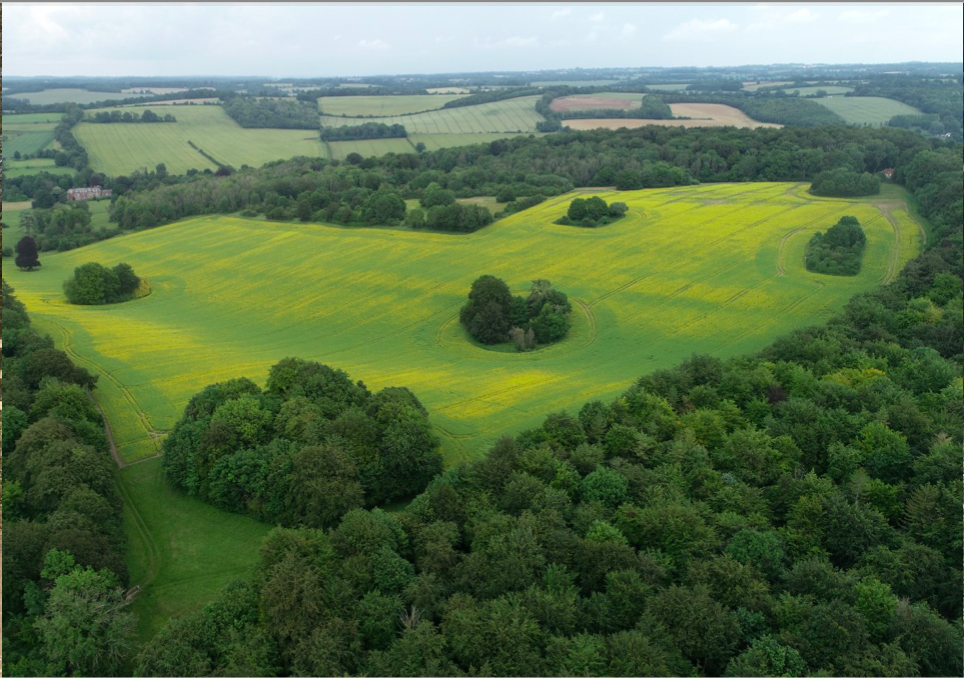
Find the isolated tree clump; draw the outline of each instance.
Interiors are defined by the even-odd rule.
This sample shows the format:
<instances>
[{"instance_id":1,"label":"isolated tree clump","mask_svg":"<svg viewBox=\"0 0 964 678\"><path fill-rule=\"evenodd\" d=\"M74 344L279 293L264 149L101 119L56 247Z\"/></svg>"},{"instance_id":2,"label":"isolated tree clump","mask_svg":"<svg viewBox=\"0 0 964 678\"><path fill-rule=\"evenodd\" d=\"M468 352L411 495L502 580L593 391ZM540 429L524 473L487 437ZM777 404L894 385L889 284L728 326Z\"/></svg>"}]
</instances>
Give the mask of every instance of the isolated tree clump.
<instances>
[{"instance_id":1,"label":"isolated tree clump","mask_svg":"<svg viewBox=\"0 0 964 678\"><path fill-rule=\"evenodd\" d=\"M76 268L73 276L64 282L63 288L69 303L81 305L94 305L116 303L129 300L136 292L140 284L140 279L134 272L131 266L125 263L120 263L110 269L96 262L91 262Z\"/></svg>"},{"instance_id":2,"label":"isolated tree clump","mask_svg":"<svg viewBox=\"0 0 964 678\"><path fill-rule=\"evenodd\" d=\"M872 174L867 172L859 173L844 167L819 172L815 175L811 184L810 192L814 195L836 197L854 197L876 195L880 193L880 179Z\"/></svg>"},{"instance_id":3,"label":"isolated tree clump","mask_svg":"<svg viewBox=\"0 0 964 678\"><path fill-rule=\"evenodd\" d=\"M563 225L574 225L586 227L595 227L612 223L626 214L628 207L625 202L614 202L610 204L598 196L593 196L587 199L577 197L571 201L566 215L558 219L555 223Z\"/></svg>"},{"instance_id":4,"label":"isolated tree clump","mask_svg":"<svg viewBox=\"0 0 964 678\"><path fill-rule=\"evenodd\" d=\"M539 345L551 344L565 337L571 325L569 318L572 306L564 293L553 288L548 280L534 280L528 297L513 296L504 281L492 275L483 275L473 283L468 300L460 311L460 321L472 337L481 343L488 345L499 344L511 340L519 351L534 349Z\"/></svg>"},{"instance_id":5,"label":"isolated tree clump","mask_svg":"<svg viewBox=\"0 0 964 678\"><path fill-rule=\"evenodd\" d=\"M22 270L31 271L36 268L41 266L39 258L37 243L32 236L24 236L18 243L16 248L17 252L15 262L18 268Z\"/></svg>"},{"instance_id":6,"label":"isolated tree clump","mask_svg":"<svg viewBox=\"0 0 964 678\"><path fill-rule=\"evenodd\" d=\"M851 216L844 216L825 233L816 233L808 243L805 260L807 271L832 275L855 275L860 272L861 259L866 243L866 237L857 219Z\"/></svg>"}]
</instances>

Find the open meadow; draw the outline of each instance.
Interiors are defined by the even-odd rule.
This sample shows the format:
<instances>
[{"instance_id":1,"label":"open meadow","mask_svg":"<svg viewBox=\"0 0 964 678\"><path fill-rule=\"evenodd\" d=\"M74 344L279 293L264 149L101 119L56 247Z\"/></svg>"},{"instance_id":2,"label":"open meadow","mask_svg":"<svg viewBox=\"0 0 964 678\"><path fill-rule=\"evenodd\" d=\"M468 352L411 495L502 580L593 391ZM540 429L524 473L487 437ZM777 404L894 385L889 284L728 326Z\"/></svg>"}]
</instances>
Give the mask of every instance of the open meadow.
<instances>
[{"instance_id":1,"label":"open meadow","mask_svg":"<svg viewBox=\"0 0 964 678\"><path fill-rule=\"evenodd\" d=\"M299 155L324 156L326 152L316 131L284 129L244 129L228 116L219 105L180 106L171 111L178 121L174 123L100 123L82 122L74 128L75 137L88 151L91 168L113 175L118 175L145 168L152 170L158 163L164 163L170 173L183 173L190 169L217 169L216 165L202 155L187 142L192 142L221 163L239 167L244 164L259 166L268 161L291 158ZM88 115L93 116L97 111L89 111Z\"/></svg>"},{"instance_id":2,"label":"open meadow","mask_svg":"<svg viewBox=\"0 0 964 678\"><path fill-rule=\"evenodd\" d=\"M437 134L497 132L534 132L536 124L544 119L534 108L538 96L528 96L475 105L430 111L408 115L401 115L367 118L346 118L322 115L320 119L323 126L335 127L355 125L373 122L404 125L409 134Z\"/></svg>"},{"instance_id":3,"label":"open meadow","mask_svg":"<svg viewBox=\"0 0 964 678\"><path fill-rule=\"evenodd\" d=\"M118 92L99 92L76 88L54 88L41 91L9 95L13 98L25 99L30 103L36 105L44 105L58 103L90 104L97 102L129 98L136 95Z\"/></svg>"},{"instance_id":4,"label":"open meadow","mask_svg":"<svg viewBox=\"0 0 964 678\"><path fill-rule=\"evenodd\" d=\"M106 412L122 459L133 461L154 455L191 396L207 384L246 375L262 384L271 365L288 355L336 365L374 389L394 385L410 387L427 407L449 463L481 456L498 436L536 425L547 412L576 408L589 399L615 397L637 376L678 362L695 352L726 356L755 350L794 328L823 322L853 295L889 280L920 248L920 232L903 202L890 197L873 200L818 199L805 195L806 184L755 183L596 193L606 200L627 201L630 214L617 224L593 230L553 224L575 194L558 197L469 235L272 222L226 216L196 218L63 253L44 253L40 271L11 273L9 281L41 330L49 332L77 363L101 376L95 393ZM457 319L472 281L485 272L504 278L516 293L524 292L533 278L547 278L574 300L573 329L564 341L529 354L500 353L472 344ZM60 286L76 266L89 261L126 262L150 281L153 293L135 301L103 308L66 305ZM834 224L841 215L857 216L868 237L862 273L850 279L806 272L802 257L809 236Z\"/></svg>"},{"instance_id":5,"label":"open meadow","mask_svg":"<svg viewBox=\"0 0 964 678\"><path fill-rule=\"evenodd\" d=\"M434 94L430 95L386 95L362 96L322 97L317 100L320 113L334 116L388 116L408 114L438 109L442 108L446 103L463 98L462 94Z\"/></svg>"},{"instance_id":6,"label":"open meadow","mask_svg":"<svg viewBox=\"0 0 964 678\"><path fill-rule=\"evenodd\" d=\"M660 120L624 118L572 119L563 121L565 125L575 130L635 128L651 125L691 127L710 127L731 126L749 128L765 127L778 128L782 125L754 120L738 109L727 105L702 103L669 104L673 114L688 119L664 119Z\"/></svg>"},{"instance_id":7,"label":"open meadow","mask_svg":"<svg viewBox=\"0 0 964 678\"><path fill-rule=\"evenodd\" d=\"M896 100L883 97L856 97L834 96L813 100L839 115L849 124L866 125L886 125L894 115L918 115L922 112L914 107Z\"/></svg>"}]
</instances>

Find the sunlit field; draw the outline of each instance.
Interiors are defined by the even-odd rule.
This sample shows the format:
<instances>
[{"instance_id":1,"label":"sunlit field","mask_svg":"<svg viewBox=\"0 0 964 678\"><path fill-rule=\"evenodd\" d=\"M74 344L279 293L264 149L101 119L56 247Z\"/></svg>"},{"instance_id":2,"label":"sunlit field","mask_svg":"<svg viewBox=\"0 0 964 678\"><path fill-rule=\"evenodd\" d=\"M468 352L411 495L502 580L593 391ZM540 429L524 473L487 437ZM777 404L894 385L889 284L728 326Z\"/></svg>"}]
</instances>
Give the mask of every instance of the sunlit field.
<instances>
[{"instance_id":1,"label":"sunlit field","mask_svg":"<svg viewBox=\"0 0 964 678\"><path fill-rule=\"evenodd\" d=\"M262 384L271 365L289 355L336 365L374 389L395 385L410 387L427 407L449 463L479 456L501 435L537 425L548 412L576 409L589 399L613 399L638 376L674 364L696 352L725 356L757 350L794 328L822 323L853 295L891 279L920 248L920 231L901 202L892 198L857 201L809 198L805 184L744 183L596 194L629 203L629 214L617 223L594 230L553 224L576 194L563 195L470 235L269 222L228 216L196 218L63 253L42 255L42 269L29 273L10 271L9 281L41 330L48 331L76 362L101 376L95 394L105 409L124 460L152 457L191 396L207 384L245 375ZM488 350L470 343L457 318L473 279L486 272L504 278L515 293L525 293L532 278L547 278L572 298L574 326L565 340L543 350L519 354ZM152 295L106 308L66 305L60 287L76 266L89 261L126 262L151 282ZM803 269L803 251L811 235L832 225L843 215L857 216L869 238L860 275L850 278L812 274Z\"/></svg>"}]
</instances>

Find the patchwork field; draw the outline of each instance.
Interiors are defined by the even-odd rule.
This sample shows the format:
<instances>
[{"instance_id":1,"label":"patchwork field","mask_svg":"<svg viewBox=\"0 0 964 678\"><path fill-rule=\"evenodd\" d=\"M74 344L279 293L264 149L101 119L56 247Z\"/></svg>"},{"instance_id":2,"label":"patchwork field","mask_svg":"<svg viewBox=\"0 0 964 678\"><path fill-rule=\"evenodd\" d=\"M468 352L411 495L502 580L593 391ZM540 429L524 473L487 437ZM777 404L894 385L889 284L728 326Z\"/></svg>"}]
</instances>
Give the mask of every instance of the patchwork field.
<instances>
[{"instance_id":1,"label":"patchwork field","mask_svg":"<svg viewBox=\"0 0 964 678\"><path fill-rule=\"evenodd\" d=\"M75 88L57 88L55 89L47 89L42 91L11 95L14 98L24 99L35 105L44 105L56 103L67 103L88 104L103 101L130 98L132 94L113 92L96 92Z\"/></svg>"},{"instance_id":2,"label":"patchwork field","mask_svg":"<svg viewBox=\"0 0 964 678\"><path fill-rule=\"evenodd\" d=\"M42 114L8 114L3 116L2 123L3 146L5 158L12 158L14 153L18 151L22 154L33 154L49 146L54 141L54 131L63 114Z\"/></svg>"},{"instance_id":3,"label":"patchwork field","mask_svg":"<svg viewBox=\"0 0 964 678\"><path fill-rule=\"evenodd\" d=\"M624 127L631 129L648 125L694 127L706 127L729 126L754 128L761 127L782 127L782 125L756 121L738 109L727 105L702 103L687 103L683 104L669 104L674 116L684 116L691 119L677 120L656 120L621 118L575 119L565 120L564 124L572 129L579 130L602 129L617 129Z\"/></svg>"},{"instance_id":4,"label":"patchwork field","mask_svg":"<svg viewBox=\"0 0 964 678\"><path fill-rule=\"evenodd\" d=\"M536 124L544 119L533 108L538 96L530 96L477 105L431 111L411 115L368 118L344 118L321 115L321 125L334 127L356 125L372 122L379 122L387 124L402 124L410 134L439 134L497 132L534 132Z\"/></svg>"},{"instance_id":5,"label":"patchwork field","mask_svg":"<svg viewBox=\"0 0 964 678\"><path fill-rule=\"evenodd\" d=\"M921 111L914 107L892 99L881 97L853 97L835 96L831 98L814 99L819 103L837 114L850 124L865 125L886 125L894 115L910 115L921 114Z\"/></svg>"},{"instance_id":6,"label":"patchwork field","mask_svg":"<svg viewBox=\"0 0 964 678\"><path fill-rule=\"evenodd\" d=\"M113 175L128 173L141 168L151 169L163 162L170 173L183 173L190 169L217 169L215 165L187 143L191 141L220 162L238 167L244 164L259 166L267 161L290 158L298 155L323 156L327 154L316 132L309 130L243 129L218 106L179 106L173 113L177 119L177 123L134 124L126 123L81 123L74 128L75 136L88 152L91 166L95 169Z\"/></svg>"},{"instance_id":7,"label":"patchwork field","mask_svg":"<svg viewBox=\"0 0 964 678\"><path fill-rule=\"evenodd\" d=\"M32 175L44 171L56 175L70 175L74 174L76 170L71 167L58 167L53 159L49 158L35 158L37 159L24 160L4 159L4 175L12 178L27 175Z\"/></svg>"},{"instance_id":8,"label":"patchwork field","mask_svg":"<svg viewBox=\"0 0 964 678\"><path fill-rule=\"evenodd\" d=\"M559 111L605 109L617 109L626 110L640 107L642 99L645 95L641 94L620 92L601 92L593 94L580 94L557 98L550 103L550 110Z\"/></svg>"},{"instance_id":9,"label":"patchwork field","mask_svg":"<svg viewBox=\"0 0 964 678\"><path fill-rule=\"evenodd\" d=\"M41 330L50 332L78 363L101 375L95 394L107 413L121 456L130 462L157 454L160 440L180 416L188 399L204 385L244 375L263 383L270 366L285 356L299 356L341 367L376 390L391 385L409 386L427 407L449 463L480 456L498 436L536 425L547 412L577 409L585 400L614 398L638 375L675 364L695 352L724 356L756 350L796 327L823 322L853 295L890 279L919 249L919 229L902 202L889 197L863 201L811 198L804 193L806 184L755 183L594 194L629 203L630 213L617 224L596 230L554 225L574 194L558 197L468 236L398 229L354 229L226 217L202 217L106 241L74 251L42 255L42 269L29 273L12 271L7 278ZM500 353L472 345L457 319L471 282L484 272L503 277L515 292L524 292L533 278L548 278L574 301L574 326L566 341L529 354ZM73 268L86 261L127 262L151 282L153 293L137 301L101 308L66 305L60 287ZM850 279L807 273L802 256L809 237L846 215L858 217L869 240L861 274Z\"/></svg>"},{"instance_id":10,"label":"patchwork field","mask_svg":"<svg viewBox=\"0 0 964 678\"><path fill-rule=\"evenodd\" d=\"M322 97L318 99L319 112L333 116L390 116L407 114L439 109L447 103L465 97L460 94L434 94L432 95L393 95Z\"/></svg>"},{"instance_id":11,"label":"patchwork field","mask_svg":"<svg viewBox=\"0 0 964 678\"><path fill-rule=\"evenodd\" d=\"M685 90L689 84L685 83L661 83L659 84L652 84L646 85L646 87L653 90L673 92Z\"/></svg>"}]
</instances>

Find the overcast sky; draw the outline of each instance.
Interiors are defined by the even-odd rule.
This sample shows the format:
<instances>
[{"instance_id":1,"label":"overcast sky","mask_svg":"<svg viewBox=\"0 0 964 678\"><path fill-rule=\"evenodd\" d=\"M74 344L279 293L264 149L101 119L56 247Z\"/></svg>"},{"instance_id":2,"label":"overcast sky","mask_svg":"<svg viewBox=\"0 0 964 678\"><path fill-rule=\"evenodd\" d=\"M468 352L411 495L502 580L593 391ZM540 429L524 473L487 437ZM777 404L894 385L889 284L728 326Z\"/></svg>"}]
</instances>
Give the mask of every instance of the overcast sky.
<instances>
[{"instance_id":1,"label":"overcast sky","mask_svg":"<svg viewBox=\"0 0 964 678\"><path fill-rule=\"evenodd\" d=\"M775 63L874 63L912 61L962 61L963 4L642 4L497 3L189 4L52 4L3 2L3 63L5 75L253 75L298 77L639 66L723 66Z\"/></svg>"}]
</instances>

